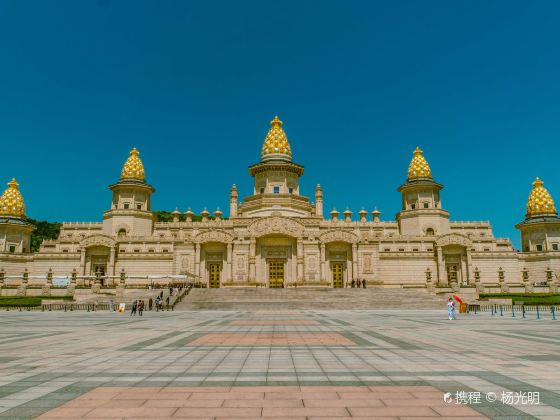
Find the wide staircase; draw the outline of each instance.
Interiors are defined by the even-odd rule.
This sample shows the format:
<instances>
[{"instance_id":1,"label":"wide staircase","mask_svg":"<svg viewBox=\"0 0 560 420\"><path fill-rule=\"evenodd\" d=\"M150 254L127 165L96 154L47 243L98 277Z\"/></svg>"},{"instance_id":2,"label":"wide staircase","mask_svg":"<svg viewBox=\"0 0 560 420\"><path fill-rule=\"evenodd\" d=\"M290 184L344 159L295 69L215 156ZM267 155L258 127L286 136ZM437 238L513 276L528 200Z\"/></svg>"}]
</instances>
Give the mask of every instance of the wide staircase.
<instances>
[{"instance_id":1,"label":"wide staircase","mask_svg":"<svg viewBox=\"0 0 560 420\"><path fill-rule=\"evenodd\" d=\"M429 294L425 289L373 288L363 289L301 288L278 289L252 288L192 289L189 294L174 309L179 310L268 310L291 309L345 310L358 309L445 309L448 296Z\"/></svg>"}]
</instances>

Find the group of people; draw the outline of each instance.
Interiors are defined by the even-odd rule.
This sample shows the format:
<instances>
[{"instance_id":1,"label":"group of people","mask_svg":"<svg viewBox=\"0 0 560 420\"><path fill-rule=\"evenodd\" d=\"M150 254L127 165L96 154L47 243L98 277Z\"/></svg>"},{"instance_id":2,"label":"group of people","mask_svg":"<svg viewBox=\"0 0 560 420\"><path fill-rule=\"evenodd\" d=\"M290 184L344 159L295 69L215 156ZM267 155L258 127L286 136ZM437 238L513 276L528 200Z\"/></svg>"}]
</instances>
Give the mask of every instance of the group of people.
<instances>
[{"instance_id":1,"label":"group of people","mask_svg":"<svg viewBox=\"0 0 560 420\"><path fill-rule=\"evenodd\" d=\"M366 279L362 279L358 278L359 279L352 279L351 284L351 288L366 288Z\"/></svg>"},{"instance_id":2,"label":"group of people","mask_svg":"<svg viewBox=\"0 0 560 420\"><path fill-rule=\"evenodd\" d=\"M145 304L143 300L134 300L131 307L131 316L136 315L137 312L139 316L142 316L145 306Z\"/></svg>"}]
</instances>

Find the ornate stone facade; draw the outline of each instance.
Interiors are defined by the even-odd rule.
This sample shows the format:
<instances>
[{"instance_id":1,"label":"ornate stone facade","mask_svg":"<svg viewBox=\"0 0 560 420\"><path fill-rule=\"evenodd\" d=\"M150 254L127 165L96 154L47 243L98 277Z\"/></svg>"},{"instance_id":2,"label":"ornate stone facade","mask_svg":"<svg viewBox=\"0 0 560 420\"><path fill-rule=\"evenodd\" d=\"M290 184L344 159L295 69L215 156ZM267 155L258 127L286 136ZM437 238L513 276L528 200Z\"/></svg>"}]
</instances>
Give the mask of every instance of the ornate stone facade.
<instances>
[{"instance_id":1,"label":"ornate stone facade","mask_svg":"<svg viewBox=\"0 0 560 420\"><path fill-rule=\"evenodd\" d=\"M58 240L44 241L38 253L29 254L29 236L33 227L25 222L24 205L16 183L11 181L0 208L0 268L5 278L20 276L27 270L31 279L49 276L101 277L109 284L118 282L123 269L128 279L136 278L139 282L160 276L193 275L211 287L244 286L311 286L346 287L352 280L365 279L368 285L391 287L499 287L528 285L540 282L555 283L560 266L560 224L552 198L538 178L528 201L526 219L517 226L522 234L522 251L514 250L508 239L495 238L489 222L451 222L449 212L442 207L441 193L443 186L435 181L427 161L419 147L414 151L405 182L397 189L402 195L402 208L394 221L382 221L378 210L371 211L371 221L363 208L354 221L351 211L331 211L329 220L324 217L322 188L317 185L313 203L299 192L299 178L304 172L304 167L293 162L291 149L281 121L275 117L261 149L261 161L249 167L249 174L255 179L252 194L239 203L236 185L231 188L229 218L224 218L218 209L212 216L205 208L200 221L193 221L193 211L185 212L185 221L181 221L177 209L171 222L155 222L151 207L151 194L156 190L146 183L144 169L137 150L133 149L121 172L119 181L109 187L113 194L110 209L104 213L102 222L84 223L63 223Z\"/></svg>"}]
</instances>

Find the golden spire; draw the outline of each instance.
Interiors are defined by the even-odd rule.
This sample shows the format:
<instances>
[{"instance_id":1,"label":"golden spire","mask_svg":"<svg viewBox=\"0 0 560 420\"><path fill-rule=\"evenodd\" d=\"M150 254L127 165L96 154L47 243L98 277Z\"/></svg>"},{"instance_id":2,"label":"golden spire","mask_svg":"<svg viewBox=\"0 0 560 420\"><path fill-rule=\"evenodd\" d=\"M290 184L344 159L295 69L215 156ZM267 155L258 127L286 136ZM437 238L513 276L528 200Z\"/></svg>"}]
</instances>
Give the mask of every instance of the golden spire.
<instances>
[{"instance_id":1,"label":"golden spire","mask_svg":"<svg viewBox=\"0 0 560 420\"><path fill-rule=\"evenodd\" d=\"M533 188L528 199L526 209L526 218L543 215L556 216L557 214L554 201L546 188L543 187L544 183L537 177L533 183Z\"/></svg>"},{"instance_id":2,"label":"golden spire","mask_svg":"<svg viewBox=\"0 0 560 420\"><path fill-rule=\"evenodd\" d=\"M130 152L130 154L122 169L120 179L123 180L136 180L145 181L145 174L143 165L141 160L139 157L139 153L137 149L133 148Z\"/></svg>"},{"instance_id":3,"label":"golden spire","mask_svg":"<svg viewBox=\"0 0 560 420\"><path fill-rule=\"evenodd\" d=\"M261 156L262 159L270 155L284 155L291 159L292 154L287 137L282 127L282 122L276 115L271 122L271 127L266 136L262 147Z\"/></svg>"},{"instance_id":4,"label":"golden spire","mask_svg":"<svg viewBox=\"0 0 560 420\"><path fill-rule=\"evenodd\" d=\"M415 148L414 155L409 165L408 172L408 181L420 178L432 178L431 170L423 154L422 150L418 147Z\"/></svg>"},{"instance_id":5,"label":"golden spire","mask_svg":"<svg viewBox=\"0 0 560 420\"><path fill-rule=\"evenodd\" d=\"M19 185L14 177L8 184L7 183L8 187L0 197L0 215L5 216L10 216L25 219L25 207L23 198L19 190Z\"/></svg>"}]
</instances>

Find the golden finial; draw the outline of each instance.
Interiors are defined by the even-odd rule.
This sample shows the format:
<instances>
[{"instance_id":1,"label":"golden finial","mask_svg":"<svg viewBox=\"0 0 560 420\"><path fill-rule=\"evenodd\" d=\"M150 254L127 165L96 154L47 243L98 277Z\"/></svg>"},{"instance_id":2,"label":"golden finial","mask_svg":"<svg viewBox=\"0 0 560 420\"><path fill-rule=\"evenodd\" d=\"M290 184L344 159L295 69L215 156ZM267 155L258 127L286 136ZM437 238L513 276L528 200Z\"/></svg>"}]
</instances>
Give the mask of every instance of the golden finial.
<instances>
[{"instance_id":1,"label":"golden finial","mask_svg":"<svg viewBox=\"0 0 560 420\"><path fill-rule=\"evenodd\" d=\"M7 183L8 187L0 197L0 215L5 216L17 217L18 218L25 219L25 207L23 198L19 190L19 185L14 177L10 182Z\"/></svg>"},{"instance_id":2,"label":"golden finial","mask_svg":"<svg viewBox=\"0 0 560 420\"><path fill-rule=\"evenodd\" d=\"M264 158L269 155L284 155L291 159L292 153L287 137L282 127L282 122L276 115L271 122L271 127L266 136L262 147L261 158Z\"/></svg>"},{"instance_id":3,"label":"golden finial","mask_svg":"<svg viewBox=\"0 0 560 420\"><path fill-rule=\"evenodd\" d=\"M130 154L122 169L121 174L121 180L126 180L128 179L145 181L145 174L143 165L141 160L139 157L139 153L137 149L133 148L130 152Z\"/></svg>"},{"instance_id":4,"label":"golden finial","mask_svg":"<svg viewBox=\"0 0 560 420\"><path fill-rule=\"evenodd\" d=\"M422 178L432 178L431 170L424 156L423 157L423 152L418 146L414 151L413 156L408 169L408 181L415 179Z\"/></svg>"},{"instance_id":5,"label":"golden finial","mask_svg":"<svg viewBox=\"0 0 560 420\"><path fill-rule=\"evenodd\" d=\"M555 204L548 190L543 187L544 183L538 176L532 184L533 188L528 199L526 209L526 218L548 215L553 216L557 215Z\"/></svg>"}]
</instances>

